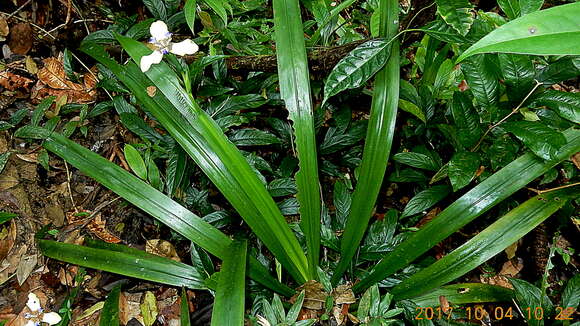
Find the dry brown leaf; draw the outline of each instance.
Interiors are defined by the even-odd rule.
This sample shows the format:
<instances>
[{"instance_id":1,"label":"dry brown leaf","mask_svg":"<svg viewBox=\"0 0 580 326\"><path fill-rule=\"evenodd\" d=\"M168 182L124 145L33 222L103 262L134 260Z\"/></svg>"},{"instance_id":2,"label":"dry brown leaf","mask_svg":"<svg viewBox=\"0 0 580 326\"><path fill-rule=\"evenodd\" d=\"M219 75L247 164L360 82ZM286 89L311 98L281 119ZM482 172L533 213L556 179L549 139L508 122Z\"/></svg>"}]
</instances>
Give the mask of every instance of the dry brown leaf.
<instances>
[{"instance_id":1,"label":"dry brown leaf","mask_svg":"<svg viewBox=\"0 0 580 326\"><path fill-rule=\"evenodd\" d=\"M305 296L303 306L305 308L313 310L320 310L323 308L326 298L329 295L325 292L322 284L313 280L311 280L297 288L297 294L290 299L293 304L299 294L303 289L305 292Z\"/></svg>"},{"instance_id":2,"label":"dry brown leaf","mask_svg":"<svg viewBox=\"0 0 580 326\"><path fill-rule=\"evenodd\" d=\"M10 35L10 39L8 45L11 51L16 54L24 55L28 53L32 47L33 43L33 37L34 33L29 23L22 23L13 26Z\"/></svg>"},{"instance_id":3,"label":"dry brown leaf","mask_svg":"<svg viewBox=\"0 0 580 326\"><path fill-rule=\"evenodd\" d=\"M519 240L518 240L506 248L504 251L506 254L508 259L510 259L514 258L518 248L519 242Z\"/></svg>"},{"instance_id":4,"label":"dry brown leaf","mask_svg":"<svg viewBox=\"0 0 580 326\"><path fill-rule=\"evenodd\" d=\"M179 262L181 261L175 250L174 246L169 242L164 240L156 239L146 240L146 252L156 255L172 259Z\"/></svg>"},{"instance_id":5,"label":"dry brown leaf","mask_svg":"<svg viewBox=\"0 0 580 326\"><path fill-rule=\"evenodd\" d=\"M156 93L157 89L155 86L148 86L146 89L147 93L150 97L154 97Z\"/></svg>"},{"instance_id":6,"label":"dry brown leaf","mask_svg":"<svg viewBox=\"0 0 580 326\"><path fill-rule=\"evenodd\" d=\"M5 18L1 17L0 18L0 37L4 37L8 36L9 32L10 31L9 26Z\"/></svg>"},{"instance_id":7,"label":"dry brown leaf","mask_svg":"<svg viewBox=\"0 0 580 326\"><path fill-rule=\"evenodd\" d=\"M419 228L426 224L436 217L441 211L441 208L437 207L434 207L414 226L418 228Z\"/></svg>"},{"instance_id":8,"label":"dry brown leaf","mask_svg":"<svg viewBox=\"0 0 580 326\"><path fill-rule=\"evenodd\" d=\"M106 242L111 243L119 243L123 241L111 233L106 229L106 221L102 220L100 212L94 218L87 226L88 230L100 239Z\"/></svg>"},{"instance_id":9,"label":"dry brown leaf","mask_svg":"<svg viewBox=\"0 0 580 326\"><path fill-rule=\"evenodd\" d=\"M135 318L143 325L144 323L140 308L141 298L143 297L143 293L135 293L121 292L120 296L119 313L119 317L121 325L126 325L131 319Z\"/></svg>"},{"instance_id":10,"label":"dry brown leaf","mask_svg":"<svg viewBox=\"0 0 580 326\"><path fill-rule=\"evenodd\" d=\"M16 154L17 157L22 160L27 162L34 163L38 163L38 154L36 153L31 153L29 154Z\"/></svg>"},{"instance_id":11,"label":"dry brown leaf","mask_svg":"<svg viewBox=\"0 0 580 326\"><path fill-rule=\"evenodd\" d=\"M6 258L13 247L16 239L16 233L17 227L15 219L12 219L10 222L0 226L0 228L6 230L6 237L0 240L0 261L2 261Z\"/></svg>"},{"instance_id":12,"label":"dry brown leaf","mask_svg":"<svg viewBox=\"0 0 580 326\"><path fill-rule=\"evenodd\" d=\"M339 305L340 304L351 304L356 302L356 299L354 294L349 285L343 285L345 284L337 286L333 291L332 294L335 304Z\"/></svg>"},{"instance_id":13,"label":"dry brown leaf","mask_svg":"<svg viewBox=\"0 0 580 326\"><path fill-rule=\"evenodd\" d=\"M14 91L22 89L28 91L33 80L19 75L9 71L5 70L6 71L0 71L0 86L10 91Z\"/></svg>"},{"instance_id":14,"label":"dry brown leaf","mask_svg":"<svg viewBox=\"0 0 580 326\"><path fill-rule=\"evenodd\" d=\"M503 264L501 271L497 275L489 277L480 276L480 282L491 285L496 285L511 289L513 289L513 287L509 281L508 278L516 276L523 268L523 260L520 258L510 260Z\"/></svg>"},{"instance_id":15,"label":"dry brown leaf","mask_svg":"<svg viewBox=\"0 0 580 326\"><path fill-rule=\"evenodd\" d=\"M57 58L51 57L43 60L44 67L39 70L37 74L39 79L36 85L33 87L31 96L34 102L38 102L48 96L55 96L59 97L66 96L67 103L77 103L81 104L94 102L96 98L96 87L97 81L94 75L96 71L96 66L88 73L83 76L83 83L76 83L69 80L66 75L62 61Z\"/></svg>"},{"instance_id":16,"label":"dry brown leaf","mask_svg":"<svg viewBox=\"0 0 580 326\"><path fill-rule=\"evenodd\" d=\"M578 169L580 169L580 152L579 152L575 154L571 157L571 159L572 161L577 168Z\"/></svg>"}]
</instances>

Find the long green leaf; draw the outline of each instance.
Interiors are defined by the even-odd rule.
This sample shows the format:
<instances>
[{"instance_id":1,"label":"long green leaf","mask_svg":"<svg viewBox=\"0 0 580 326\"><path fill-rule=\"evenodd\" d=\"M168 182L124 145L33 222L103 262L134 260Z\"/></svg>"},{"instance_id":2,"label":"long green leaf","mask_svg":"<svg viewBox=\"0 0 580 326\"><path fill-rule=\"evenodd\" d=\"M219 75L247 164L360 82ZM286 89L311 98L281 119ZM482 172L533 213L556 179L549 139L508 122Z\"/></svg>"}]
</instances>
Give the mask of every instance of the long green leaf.
<instances>
[{"instance_id":1,"label":"long green leaf","mask_svg":"<svg viewBox=\"0 0 580 326\"><path fill-rule=\"evenodd\" d=\"M354 292L360 292L376 282L381 280L407 265L438 243L465 225L517 191L536 178L540 176L557 164L580 150L580 130L570 129L563 133L567 140L567 144L561 148L556 160L548 162L539 158L532 153L526 153L491 176L468 192L444 210L435 218L406 240L398 245L396 249L385 256L381 262L374 267L373 271L353 287Z\"/></svg>"},{"instance_id":2,"label":"long green leaf","mask_svg":"<svg viewBox=\"0 0 580 326\"><path fill-rule=\"evenodd\" d=\"M326 80L324 88L324 103L330 98L344 90L359 87L377 73L386 63L389 57L391 47L388 39L376 39L364 43L355 48L337 63Z\"/></svg>"},{"instance_id":3,"label":"long green leaf","mask_svg":"<svg viewBox=\"0 0 580 326\"><path fill-rule=\"evenodd\" d=\"M99 53L97 47L90 45L82 49L105 65L126 85L149 112L153 114L197 164L236 209L256 234L274 254L296 281L303 282L307 279L307 263L306 258L296 238L291 231L272 198L240 152L227 138L212 118L204 111L198 105L181 86L179 79L167 64L163 62L152 66L145 76L133 62L123 67L109 58L103 50ZM139 42L117 35L117 37L134 61L139 62L143 55L148 55L151 51ZM159 91L151 98L144 90L151 85L152 80Z\"/></svg>"},{"instance_id":4,"label":"long green leaf","mask_svg":"<svg viewBox=\"0 0 580 326\"><path fill-rule=\"evenodd\" d=\"M456 304L509 301L513 298L513 290L498 286L489 285L481 283L461 283L441 287L421 296L413 298L412 301L421 307L437 307L440 303L439 296L443 296L450 302Z\"/></svg>"},{"instance_id":5,"label":"long green leaf","mask_svg":"<svg viewBox=\"0 0 580 326\"><path fill-rule=\"evenodd\" d=\"M534 197L512 210L467 242L435 263L415 274L393 288L390 293L394 295L396 299L402 299L414 297L458 278L467 273L502 251L529 232L559 209L570 199L580 196L579 189L570 188L551 192Z\"/></svg>"},{"instance_id":6,"label":"long green leaf","mask_svg":"<svg viewBox=\"0 0 580 326\"><path fill-rule=\"evenodd\" d=\"M176 286L184 286L193 289L205 289L204 277L197 272L193 267L170 259L150 254L134 249L118 245L111 245L111 247L121 247L119 251L106 249L101 249L47 240L38 240L38 244L44 255L52 258L87 267L137 278Z\"/></svg>"},{"instance_id":7,"label":"long green leaf","mask_svg":"<svg viewBox=\"0 0 580 326\"><path fill-rule=\"evenodd\" d=\"M224 259L219 276L218 285L215 300L213 307L211 325L216 326L228 325L235 326L240 326L244 325L245 279L246 262L247 242L235 240L228 249L228 253Z\"/></svg>"},{"instance_id":8,"label":"long green leaf","mask_svg":"<svg viewBox=\"0 0 580 326\"><path fill-rule=\"evenodd\" d=\"M219 258L223 258L231 241L227 236L176 202L133 175L95 153L58 134L53 134L42 144L45 148L66 160L87 175L154 217L185 237ZM250 277L274 290L286 295L293 293L291 289L274 280L257 260L250 259Z\"/></svg>"},{"instance_id":9,"label":"long green leaf","mask_svg":"<svg viewBox=\"0 0 580 326\"><path fill-rule=\"evenodd\" d=\"M189 307L187 294L185 288L182 288L181 298L180 311L180 318L181 326L191 326L191 323L189 311Z\"/></svg>"},{"instance_id":10,"label":"long green leaf","mask_svg":"<svg viewBox=\"0 0 580 326\"><path fill-rule=\"evenodd\" d=\"M121 287L119 284L112 289L108 295L100 314L99 326L119 326L120 323L119 318L119 302Z\"/></svg>"},{"instance_id":11,"label":"long green leaf","mask_svg":"<svg viewBox=\"0 0 580 326\"><path fill-rule=\"evenodd\" d=\"M545 10L533 12L505 24L488 34L461 54L457 61L457 63L475 54L495 52L543 55L580 55L580 24L577 23L580 16L580 2L576 2L554 7Z\"/></svg>"},{"instance_id":12,"label":"long green leaf","mask_svg":"<svg viewBox=\"0 0 580 326\"><path fill-rule=\"evenodd\" d=\"M320 232L321 202L318 172L318 163L312 106L310 94L309 72L303 33L299 2L295 0L273 0L276 48L281 97L284 101L289 114L289 119L293 122L294 136L299 164L299 169L295 177L298 191L297 196L300 208L301 224L306 240L308 255L309 279L316 279L320 248Z\"/></svg>"},{"instance_id":13,"label":"long green leaf","mask_svg":"<svg viewBox=\"0 0 580 326\"><path fill-rule=\"evenodd\" d=\"M332 283L337 284L344 272L348 267L361 241L373 211L386 169L387 162L392 144L398 104L400 72L399 61L399 43L396 39L392 45L390 57L385 67L376 75L374 91L371 107L371 115L369 121L361 166L351 208L341 243L341 258L332 277ZM380 25L380 36L386 39L391 39L397 34L399 6L397 0L381 0L379 9L381 14Z\"/></svg>"}]
</instances>

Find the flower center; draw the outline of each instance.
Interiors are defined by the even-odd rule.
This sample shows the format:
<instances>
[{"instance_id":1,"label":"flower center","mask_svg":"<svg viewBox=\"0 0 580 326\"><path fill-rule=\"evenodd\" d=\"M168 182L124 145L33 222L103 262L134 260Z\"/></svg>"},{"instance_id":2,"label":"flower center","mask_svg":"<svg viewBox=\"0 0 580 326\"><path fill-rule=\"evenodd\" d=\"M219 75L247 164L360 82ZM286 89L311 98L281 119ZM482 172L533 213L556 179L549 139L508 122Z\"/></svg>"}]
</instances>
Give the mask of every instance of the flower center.
<instances>
[{"instance_id":1,"label":"flower center","mask_svg":"<svg viewBox=\"0 0 580 326\"><path fill-rule=\"evenodd\" d=\"M155 37L151 37L149 41L149 43L154 45L157 49L158 50L164 54L166 54L170 51L172 43L171 41L172 37L172 33L168 32L167 31L164 38L160 39L156 39Z\"/></svg>"}]
</instances>

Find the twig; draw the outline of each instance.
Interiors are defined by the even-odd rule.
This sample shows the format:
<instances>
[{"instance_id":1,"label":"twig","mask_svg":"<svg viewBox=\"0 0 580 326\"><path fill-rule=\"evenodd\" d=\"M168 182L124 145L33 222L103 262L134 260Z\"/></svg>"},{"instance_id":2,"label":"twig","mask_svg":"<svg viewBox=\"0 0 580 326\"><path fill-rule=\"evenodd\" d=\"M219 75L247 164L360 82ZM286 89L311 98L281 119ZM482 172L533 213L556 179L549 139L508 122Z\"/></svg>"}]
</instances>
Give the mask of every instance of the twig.
<instances>
[{"instance_id":1,"label":"twig","mask_svg":"<svg viewBox=\"0 0 580 326\"><path fill-rule=\"evenodd\" d=\"M94 74L92 70L79 58L71 51L72 56L87 70L97 81L99 80L98 76ZM114 99L107 89L103 88L103 89L112 101Z\"/></svg>"},{"instance_id":2,"label":"twig","mask_svg":"<svg viewBox=\"0 0 580 326\"><path fill-rule=\"evenodd\" d=\"M18 16L15 16L11 17L10 14L6 13L7 12L0 11L0 14L6 15L9 17L28 23L32 26L44 33L45 35L49 36L54 40L56 40L56 37L51 34L47 31L41 27L25 19Z\"/></svg>"},{"instance_id":3,"label":"twig","mask_svg":"<svg viewBox=\"0 0 580 326\"><path fill-rule=\"evenodd\" d=\"M102 203L96 206L91 213L85 220L83 224L78 228L81 229L85 227L86 227L101 210L110 205L121 198L122 197L116 197L108 201Z\"/></svg>"},{"instance_id":4,"label":"twig","mask_svg":"<svg viewBox=\"0 0 580 326\"><path fill-rule=\"evenodd\" d=\"M78 209L76 205L73 197L72 190L70 185L71 181L70 174L67 162L65 161L64 161L67 177L67 186L71 202L76 213L78 213Z\"/></svg>"},{"instance_id":5,"label":"twig","mask_svg":"<svg viewBox=\"0 0 580 326\"><path fill-rule=\"evenodd\" d=\"M531 188L527 188L527 189L536 193L539 195L550 192L575 186L580 185L580 182L576 182L576 183L569 184L557 187L544 190L542 190Z\"/></svg>"},{"instance_id":6,"label":"twig","mask_svg":"<svg viewBox=\"0 0 580 326\"><path fill-rule=\"evenodd\" d=\"M21 10L30 3L31 3L32 0L29 0L27 1L13 12L5 19L7 19L11 18L13 16Z\"/></svg>"},{"instance_id":7,"label":"twig","mask_svg":"<svg viewBox=\"0 0 580 326\"><path fill-rule=\"evenodd\" d=\"M521 107L535 91L542 83L536 80L535 79L536 84L532 89L518 105L516 108L515 108L507 115L499 121L488 128L485 132L481 137L477 143L470 151L473 152L478 149L484 139L489 133L492 130L504 122L508 119L513 115L518 112Z\"/></svg>"}]
</instances>

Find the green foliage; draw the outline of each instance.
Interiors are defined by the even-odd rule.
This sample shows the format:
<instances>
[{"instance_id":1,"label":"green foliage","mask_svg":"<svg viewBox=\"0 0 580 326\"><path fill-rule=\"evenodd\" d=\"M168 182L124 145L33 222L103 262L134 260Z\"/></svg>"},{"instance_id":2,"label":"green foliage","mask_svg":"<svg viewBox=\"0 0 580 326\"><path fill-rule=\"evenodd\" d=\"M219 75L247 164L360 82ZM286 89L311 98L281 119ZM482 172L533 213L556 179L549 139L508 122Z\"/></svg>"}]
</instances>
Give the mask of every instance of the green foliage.
<instances>
[{"instance_id":1,"label":"green foliage","mask_svg":"<svg viewBox=\"0 0 580 326\"><path fill-rule=\"evenodd\" d=\"M19 128L14 135L43 141L37 161L48 170L50 151L174 231L177 238L189 240L192 267L125 247L92 242L83 247L40 239L39 245L46 256L81 265L182 287L217 290L212 324L243 324L244 303L255 297L249 322L276 325L312 325L316 320L297 320L305 299L305 291L295 298L287 313L279 293L289 298L306 280L319 280L328 296L340 282L352 282L359 298L356 316L366 325L414 323L415 307L438 306L442 295L455 305L516 300L520 306L551 308L543 289L514 279L515 291L482 284L444 284L465 281L464 275L503 250L562 207L557 227L568 227L576 204L577 188L549 191L531 199L522 187L554 188L578 182L579 173L569 158L580 150L580 96L568 90L569 80L580 76L578 2L541 10L543 0L497 0L498 10L487 12L465 0L436 1L438 18L418 29L394 0L329 2L316 0L274 0L270 9L265 1L194 0L180 1L145 0L146 18L103 10L115 23L86 37L80 48L98 62L99 86L111 94L111 99L88 106L62 105L49 96L34 109L26 126L29 109L10 110L0 129ZM92 122L107 112L134 136L123 152L133 174L69 139L94 130ZM141 43L154 20L164 20L177 41L191 32L201 52L185 58L169 54L143 74L137 64L152 51ZM437 261L426 254L431 248L476 219L474 237ZM326 68L326 46L338 46L367 39L371 35L378 38L367 40L341 59L333 69ZM578 278L574 276L562 291L562 304L577 306ZM411 43L408 32L399 34L398 21L411 22L411 30L422 39ZM63 60L68 78L77 78L68 49ZM185 291L182 295L182 325L190 323ZM119 44L132 60L122 65L126 57L105 52ZM260 64L250 68L238 66L247 55ZM327 300L323 319L332 318L332 300ZM0 155L0 169L7 165L12 151ZM248 242L231 241L232 229ZM223 261L217 269L214 257Z\"/></svg>"},{"instance_id":2,"label":"green foliage","mask_svg":"<svg viewBox=\"0 0 580 326\"><path fill-rule=\"evenodd\" d=\"M108 295L104 305L100 313L99 326L119 326L119 303L121 287L119 284L110 291Z\"/></svg>"}]
</instances>

